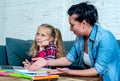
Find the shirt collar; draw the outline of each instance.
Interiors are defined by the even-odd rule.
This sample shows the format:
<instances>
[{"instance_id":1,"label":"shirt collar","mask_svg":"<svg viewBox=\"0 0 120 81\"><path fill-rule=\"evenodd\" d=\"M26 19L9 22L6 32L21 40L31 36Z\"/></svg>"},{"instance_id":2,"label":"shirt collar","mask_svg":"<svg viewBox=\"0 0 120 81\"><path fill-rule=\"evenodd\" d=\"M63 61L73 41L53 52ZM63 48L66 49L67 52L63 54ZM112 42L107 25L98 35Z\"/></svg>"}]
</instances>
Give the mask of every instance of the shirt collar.
<instances>
[{"instance_id":1,"label":"shirt collar","mask_svg":"<svg viewBox=\"0 0 120 81\"><path fill-rule=\"evenodd\" d=\"M95 40L98 28L98 26L96 25L94 25L91 32L89 39L93 41Z\"/></svg>"}]
</instances>

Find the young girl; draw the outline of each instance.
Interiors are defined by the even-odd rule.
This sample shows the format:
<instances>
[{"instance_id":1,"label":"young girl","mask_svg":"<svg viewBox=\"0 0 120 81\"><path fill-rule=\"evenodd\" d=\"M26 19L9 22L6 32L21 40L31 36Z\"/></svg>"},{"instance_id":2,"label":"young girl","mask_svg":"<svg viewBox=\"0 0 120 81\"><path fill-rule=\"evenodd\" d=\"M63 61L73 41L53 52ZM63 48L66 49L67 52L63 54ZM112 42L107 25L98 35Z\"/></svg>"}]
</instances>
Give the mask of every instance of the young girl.
<instances>
[{"instance_id":1,"label":"young girl","mask_svg":"<svg viewBox=\"0 0 120 81\"><path fill-rule=\"evenodd\" d=\"M35 36L35 39L30 49L30 55L32 55L32 58L36 58L38 57L45 58L46 60L50 59L54 59L59 58L65 56L65 50L63 44L61 32L60 33L59 29L55 28L51 25L47 24L43 24L39 26L37 32ZM29 68L30 64L31 66L30 62L28 62L27 60L23 62L25 68Z\"/></svg>"}]
</instances>

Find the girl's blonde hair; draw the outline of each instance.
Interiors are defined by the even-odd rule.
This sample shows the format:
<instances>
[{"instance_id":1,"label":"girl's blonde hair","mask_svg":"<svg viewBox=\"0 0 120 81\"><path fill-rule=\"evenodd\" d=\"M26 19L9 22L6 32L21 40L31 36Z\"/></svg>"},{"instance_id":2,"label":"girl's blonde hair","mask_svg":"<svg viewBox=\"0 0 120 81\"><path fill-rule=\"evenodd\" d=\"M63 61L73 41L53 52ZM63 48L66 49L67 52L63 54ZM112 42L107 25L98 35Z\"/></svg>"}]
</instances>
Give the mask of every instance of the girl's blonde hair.
<instances>
[{"instance_id":1,"label":"girl's blonde hair","mask_svg":"<svg viewBox=\"0 0 120 81\"><path fill-rule=\"evenodd\" d=\"M52 38L53 36L54 40L54 44L56 44L58 49L57 48L58 51L56 55L56 58L59 58L65 56L66 51L65 50L62 39L62 37L61 33L59 29L55 28L51 25L47 24L43 24L39 26L38 29L38 31L40 27L45 27L50 29L51 30L50 33ZM39 47L36 42L36 40L34 40L34 41L30 49L30 50L29 54L35 57L36 56L38 55ZM36 39L36 34L35 37Z\"/></svg>"}]
</instances>

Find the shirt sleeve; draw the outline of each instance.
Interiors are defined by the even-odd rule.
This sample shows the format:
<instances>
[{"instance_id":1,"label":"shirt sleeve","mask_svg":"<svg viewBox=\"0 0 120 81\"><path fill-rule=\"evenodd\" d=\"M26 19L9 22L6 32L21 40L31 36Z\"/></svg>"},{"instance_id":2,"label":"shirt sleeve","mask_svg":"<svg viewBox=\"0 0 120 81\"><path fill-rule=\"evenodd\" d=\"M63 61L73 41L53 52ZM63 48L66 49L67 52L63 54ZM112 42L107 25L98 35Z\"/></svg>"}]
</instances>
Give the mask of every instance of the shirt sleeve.
<instances>
[{"instance_id":1,"label":"shirt sleeve","mask_svg":"<svg viewBox=\"0 0 120 81\"><path fill-rule=\"evenodd\" d=\"M56 46L54 44L50 44L46 49L46 54L45 58L48 59L55 59L56 58L57 50Z\"/></svg>"},{"instance_id":2,"label":"shirt sleeve","mask_svg":"<svg viewBox=\"0 0 120 81\"><path fill-rule=\"evenodd\" d=\"M116 45L116 41L114 37L111 33L105 32L107 33L103 35L105 36L102 36L101 40L99 41L98 52L95 64L95 69L97 70L98 74L102 75L103 74L108 70L108 66L110 62L111 63L113 60L114 59L115 61L115 57L118 58L114 55L117 55L115 53Z\"/></svg>"},{"instance_id":3,"label":"shirt sleeve","mask_svg":"<svg viewBox=\"0 0 120 81\"><path fill-rule=\"evenodd\" d=\"M71 49L66 56L67 59L72 62L72 63L76 61L77 57L77 49L76 51L77 47L75 44L77 44L75 41Z\"/></svg>"}]
</instances>

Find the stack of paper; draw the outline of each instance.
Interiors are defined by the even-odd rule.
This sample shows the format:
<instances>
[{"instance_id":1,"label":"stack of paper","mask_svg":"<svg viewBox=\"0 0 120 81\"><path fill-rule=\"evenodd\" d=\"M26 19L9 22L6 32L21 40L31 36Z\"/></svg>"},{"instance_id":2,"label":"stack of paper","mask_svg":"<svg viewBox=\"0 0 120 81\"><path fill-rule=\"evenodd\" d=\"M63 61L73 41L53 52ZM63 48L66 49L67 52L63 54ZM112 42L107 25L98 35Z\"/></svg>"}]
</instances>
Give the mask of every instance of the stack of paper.
<instances>
[{"instance_id":1,"label":"stack of paper","mask_svg":"<svg viewBox=\"0 0 120 81\"><path fill-rule=\"evenodd\" d=\"M39 70L35 71L29 71L26 69L18 69L17 71L17 69L14 71L19 72L25 74L27 74L31 76L48 76L48 75L47 71L51 69L45 68L40 68Z\"/></svg>"},{"instance_id":2,"label":"stack of paper","mask_svg":"<svg viewBox=\"0 0 120 81\"><path fill-rule=\"evenodd\" d=\"M35 71L29 71L25 69L20 69L16 70L18 69L12 70L0 70L0 75L5 76L17 77L29 79L37 80L48 79L59 78L59 75L48 75L47 71L49 70L53 70L52 69L44 68L40 68L39 70ZM55 71L56 71L56 70L55 69Z\"/></svg>"},{"instance_id":3,"label":"stack of paper","mask_svg":"<svg viewBox=\"0 0 120 81\"><path fill-rule=\"evenodd\" d=\"M44 68L40 68L39 70L35 71L29 71L25 69L18 70L14 70L17 72L31 76L33 80L39 80L44 79L48 79L51 78L49 79L54 78L59 78L59 75L48 75L48 71L47 73L48 70L52 70L54 69ZM56 71L55 69L54 71Z\"/></svg>"}]
</instances>

